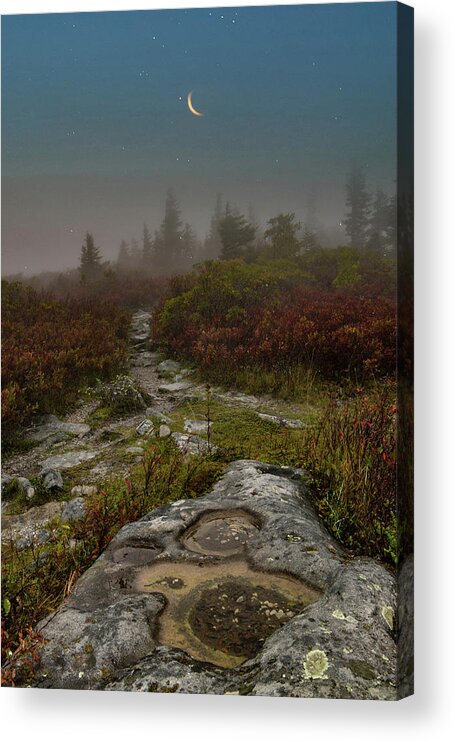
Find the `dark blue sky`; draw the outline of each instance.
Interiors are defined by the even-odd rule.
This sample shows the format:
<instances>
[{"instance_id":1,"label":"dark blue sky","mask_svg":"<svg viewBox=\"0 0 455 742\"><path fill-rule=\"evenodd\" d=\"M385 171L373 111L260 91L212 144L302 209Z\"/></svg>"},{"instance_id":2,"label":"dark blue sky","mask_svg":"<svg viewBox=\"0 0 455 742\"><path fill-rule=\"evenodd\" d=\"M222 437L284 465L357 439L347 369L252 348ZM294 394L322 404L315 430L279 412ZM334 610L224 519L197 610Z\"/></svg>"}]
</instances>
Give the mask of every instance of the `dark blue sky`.
<instances>
[{"instance_id":1,"label":"dark blue sky","mask_svg":"<svg viewBox=\"0 0 455 742\"><path fill-rule=\"evenodd\" d=\"M394 189L396 105L396 3L363 3L357 4L7 16L2 18L3 106L3 272L57 268L75 265L84 231L91 230L106 257L114 256L123 237L139 236L145 219L153 230L159 226L166 189L174 186L185 217L203 238L218 190L245 211L252 202L261 221L283 210L293 210L304 219L308 201L314 198L320 221L335 229L343 215L345 173L353 160L365 166L370 188L381 187L390 192ZM185 102L191 89L195 106L205 114L195 118Z\"/></svg>"}]
</instances>

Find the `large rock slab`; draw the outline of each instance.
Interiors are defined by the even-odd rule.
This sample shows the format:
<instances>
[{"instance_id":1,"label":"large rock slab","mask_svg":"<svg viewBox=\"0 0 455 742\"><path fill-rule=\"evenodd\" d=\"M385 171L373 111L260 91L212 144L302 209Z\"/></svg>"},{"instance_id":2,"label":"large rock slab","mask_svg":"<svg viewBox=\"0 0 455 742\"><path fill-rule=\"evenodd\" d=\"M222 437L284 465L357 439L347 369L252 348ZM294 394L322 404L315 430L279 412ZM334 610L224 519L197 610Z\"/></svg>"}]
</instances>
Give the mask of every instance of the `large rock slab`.
<instances>
[{"instance_id":1,"label":"large rock slab","mask_svg":"<svg viewBox=\"0 0 455 742\"><path fill-rule=\"evenodd\" d=\"M99 453L99 451L93 450L81 449L51 456L40 462L43 470L53 469L58 470L76 467L81 464L96 457Z\"/></svg>"},{"instance_id":2,"label":"large rock slab","mask_svg":"<svg viewBox=\"0 0 455 742\"><path fill-rule=\"evenodd\" d=\"M83 423L73 423L61 421L55 415L48 415L42 419L41 423L29 431L27 435L27 439L35 443L45 443L49 444L65 440L72 436L82 437L90 432L90 426Z\"/></svg>"},{"instance_id":3,"label":"large rock slab","mask_svg":"<svg viewBox=\"0 0 455 742\"><path fill-rule=\"evenodd\" d=\"M252 461L233 462L207 496L192 500L183 500L158 509L121 530L104 553L81 578L65 603L37 627L45 638L36 684L47 687L176 692L380 699L395 699L396 656L395 641L395 578L382 565L370 559L351 559L320 523L311 502L303 471Z\"/></svg>"}]
</instances>

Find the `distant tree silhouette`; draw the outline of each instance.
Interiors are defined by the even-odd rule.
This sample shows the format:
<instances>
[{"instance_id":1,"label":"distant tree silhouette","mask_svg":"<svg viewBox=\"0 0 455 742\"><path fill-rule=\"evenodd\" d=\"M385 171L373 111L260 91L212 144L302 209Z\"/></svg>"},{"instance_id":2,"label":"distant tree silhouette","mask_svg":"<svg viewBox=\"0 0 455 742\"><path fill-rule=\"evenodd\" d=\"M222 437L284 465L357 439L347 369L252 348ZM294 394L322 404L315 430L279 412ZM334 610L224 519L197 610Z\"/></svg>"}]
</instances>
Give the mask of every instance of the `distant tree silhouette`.
<instances>
[{"instance_id":1,"label":"distant tree silhouette","mask_svg":"<svg viewBox=\"0 0 455 742\"><path fill-rule=\"evenodd\" d=\"M223 216L222 197L221 193L218 193L217 196L215 208L211 218L209 232L204 241L204 258L209 259L218 258L220 255L222 247L219 231L219 225L220 221Z\"/></svg>"},{"instance_id":2,"label":"distant tree silhouette","mask_svg":"<svg viewBox=\"0 0 455 742\"><path fill-rule=\"evenodd\" d=\"M152 267L153 259L153 242L148 228L145 222L143 226L142 249L142 260L143 264L146 269L150 269Z\"/></svg>"},{"instance_id":3,"label":"distant tree silhouette","mask_svg":"<svg viewBox=\"0 0 455 742\"><path fill-rule=\"evenodd\" d=\"M165 205L165 214L158 234L154 244L155 259L157 264L160 269L173 268L177 269L183 257L183 248L182 241L183 237L180 210L173 190L169 189L167 193Z\"/></svg>"},{"instance_id":4,"label":"distant tree silhouette","mask_svg":"<svg viewBox=\"0 0 455 742\"><path fill-rule=\"evenodd\" d=\"M100 250L95 245L93 236L88 231L81 249L79 270L82 281L92 281L98 279L102 273L102 267Z\"/></svg>"},{"instance_id":5,"label":"distant tree silhouette","mask_svg":"<svg viewBox=\"0 0 455 742\"><path fill-rule=\"evenodd\" d=\"M348 175L346 186L346 202L347 212L343 223L347 234L349 238L351 246L362 248L366 246L368 238L369 222L369 215L371 199L370 195L366 189L365 180L365 176L363 170L357 166L353 166Z\"/></svg>"},{"instance_id":6,"label":"distant tree silhouette","mask_svg":"<svg viewBox=\"0 0 455 742\"><path fill-rule=\"evenodd\" d=\"M225 213L219 222L219 233L222 247L220 256L222 260L227 260L246 256L252 248L256 230L251 224L249 224L243 215L234 213L227 203Z\"/></svg>"},{"instance_id":7,"label":"distant tree silhouette","mask_svg":"<svg viewBox=\"0 0 455 742\"><path fill-rule=\"evenodd\" d=\"M131 268L136 270L141 267L142 259L142 252L139 246L139 242L136 238L132 238L131 240L130 259L131 263Z\"/></svg>"},{"instance_id":8,"label":"distant tree silhouette","mask_svg":"<svg viewBox=\"0 0 455 742\"><path fill-rule=\"evenodd\" d=\"M300 222L296 221L294 212L285 214L282 213L268 220L264 236L266 240L270 245L270 254L272 258L291 258L296 257L300 250L301 243L297 235L301 227Z\"/></svg>"},{"instance_id":9,"label":"distant tree silhouette","mask_svg":"<svg viewBox=\"0 0 455 742\"><path fill-rule=\"evenodd\" d=\"M390 200L382 190L378 189L376 192L372 208L367 245L368 248L380 250L386 249L389 239L388 231L390 226Z\"/></svg>"},{"instance_id":10,"label":"distant tree silhouette","mask_svg":"<svg viewBox=\"0 0 455 742\"><path fill-rule=\"evenodd\" d=\"M195 234L190 224L186 223L182 234L181 249L182 259L189 265L193 262L197 246L197 239Z\"/></svg>"},{"instance_id":11,"label":"distant tree silhouette","mask_svg":"<svg viewBox=\"0 0 455 742\"><path fill-rule=\"evenodd\" d=\"M122 240L120 244L117 260L117 263L120 268L125 269L129 267L131 259L128 244L125 240Z\"/></svg>"}]
</instances>

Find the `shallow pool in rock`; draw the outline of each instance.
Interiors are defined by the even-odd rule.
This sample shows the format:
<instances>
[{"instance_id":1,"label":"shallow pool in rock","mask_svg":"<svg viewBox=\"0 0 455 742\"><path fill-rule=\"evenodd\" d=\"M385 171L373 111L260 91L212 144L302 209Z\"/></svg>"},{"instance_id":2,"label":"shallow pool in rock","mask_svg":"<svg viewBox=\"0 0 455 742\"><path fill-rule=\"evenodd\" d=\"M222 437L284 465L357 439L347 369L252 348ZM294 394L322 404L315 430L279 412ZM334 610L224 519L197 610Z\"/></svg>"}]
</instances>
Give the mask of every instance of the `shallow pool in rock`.
<instances>
[{"instance_id":1,"label":"shallow pool in rock","mask_svg":"<svg viewBox=\"0 0 455 742\"><path fill-rule=\"evenodd\" d=\"M260 529L259 520L244 510L231 510L229 511L214 511L203 514L196 522L186 530L181 539L182 543L188 550L203 554L224 556L228 557L242 552L247 541Z\"/></svg>"},{"instance_id":2,"label":"shallow pool in rock","mask_svg":"<svg viewBox=\"0 0 455 742\"><path fill-rule=\"evenodd\" d=\"M295 578L282 573L265 573L254 570L243 559L229 560L217 564L202 562L161 562L142 568L136 577L135 589L140 592L159 592L165 596L167 604L160 618L158 641L162 644L183 649L196 659L209 662L222 667L236 667L259 651L265 639L303 610L308 605L319 598L320 592Z\"/></svg>"}]
</instances>

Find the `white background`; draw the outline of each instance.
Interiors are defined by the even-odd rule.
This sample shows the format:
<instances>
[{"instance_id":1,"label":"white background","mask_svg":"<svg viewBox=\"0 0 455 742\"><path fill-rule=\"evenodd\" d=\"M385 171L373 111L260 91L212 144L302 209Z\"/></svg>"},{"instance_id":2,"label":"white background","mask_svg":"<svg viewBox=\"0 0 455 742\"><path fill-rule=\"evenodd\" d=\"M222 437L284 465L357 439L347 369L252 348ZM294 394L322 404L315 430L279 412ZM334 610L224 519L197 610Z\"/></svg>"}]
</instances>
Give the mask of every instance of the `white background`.
<instances>
[{"instance_id":1,"label":"white background","mask_svg":"<svg viewBox=\"0 0 455 742\"><path fill-rule=\"evenodd\" d=\"M416 695L399 703L256 698L52 691L1 688L0 695L0 720L4 740L106 740L141 739L217 741L309 739L350 741L443 740L454 739L455 622L453 557L455 542L455 493L453 467L455 461L454 356L454 296L455 244L453 226L455 218L454 105L455 42L453 0L415 0L416 82L416 393L416 520L417 524L416 595ZM190 1L146 2L134 0L130 5L121 0L52 0L0 0L1 13L98 10L253 4L274 4L264 0L259 3Z\"/></svg>"}]
</instances>

